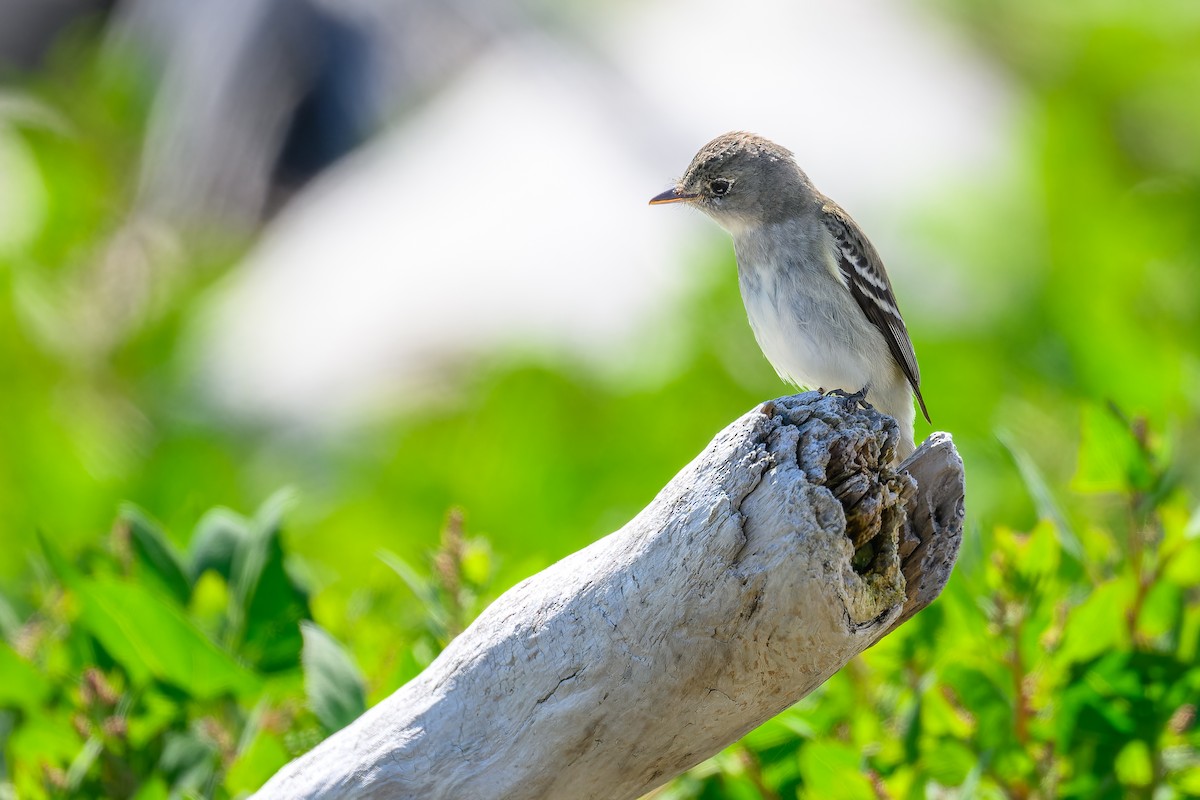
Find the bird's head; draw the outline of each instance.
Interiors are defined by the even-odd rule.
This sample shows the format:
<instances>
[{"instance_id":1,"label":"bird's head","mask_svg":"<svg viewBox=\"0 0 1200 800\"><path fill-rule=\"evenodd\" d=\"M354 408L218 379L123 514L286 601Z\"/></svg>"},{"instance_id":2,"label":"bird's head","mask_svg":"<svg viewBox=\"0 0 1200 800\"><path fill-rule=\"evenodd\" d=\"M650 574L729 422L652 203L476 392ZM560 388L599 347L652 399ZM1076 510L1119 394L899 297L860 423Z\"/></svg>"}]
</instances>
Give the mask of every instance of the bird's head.
<instances>
[{"instance_id":1,"label":"bird's head","mask_svg":"<svg viewBox=\"0 0 1200 800\"><path fill-rule=\"evenodd\" d=\"M705 212L724 228L732 233L797 213L805 199L815 197L811 184L788 150L758 135L742 132L730 132L711 141L696 154L684 175L675 186L651 199L651 205L682 202Z\"/></svg>"}]
</instances>

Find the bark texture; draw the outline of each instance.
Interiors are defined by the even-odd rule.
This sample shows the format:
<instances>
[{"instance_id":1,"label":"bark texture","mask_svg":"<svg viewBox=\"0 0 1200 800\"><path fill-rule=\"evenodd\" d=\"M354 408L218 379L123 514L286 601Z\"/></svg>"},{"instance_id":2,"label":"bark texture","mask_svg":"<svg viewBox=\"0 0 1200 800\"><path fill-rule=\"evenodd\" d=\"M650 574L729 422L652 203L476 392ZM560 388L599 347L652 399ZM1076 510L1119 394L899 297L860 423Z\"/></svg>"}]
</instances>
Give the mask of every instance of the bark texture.
<instances>
[{"instance_id":1,"label":"bark texture","mask_svg":"<svg viewBox=\"0 0 1200 800\"><path fill-rule=\"evenodd\" d=\"M808 393L765 403L727 427L625 527L513 587L494 603L418 677L277 774L259 791L257 798L636 798L709 756L809 693L856 655L932 601L948 580L961 541L964 489L962 464L948 434L934 434L899 468L891 467L898 436L895 422L848 398Z\"/></svg>"}]
</instances>

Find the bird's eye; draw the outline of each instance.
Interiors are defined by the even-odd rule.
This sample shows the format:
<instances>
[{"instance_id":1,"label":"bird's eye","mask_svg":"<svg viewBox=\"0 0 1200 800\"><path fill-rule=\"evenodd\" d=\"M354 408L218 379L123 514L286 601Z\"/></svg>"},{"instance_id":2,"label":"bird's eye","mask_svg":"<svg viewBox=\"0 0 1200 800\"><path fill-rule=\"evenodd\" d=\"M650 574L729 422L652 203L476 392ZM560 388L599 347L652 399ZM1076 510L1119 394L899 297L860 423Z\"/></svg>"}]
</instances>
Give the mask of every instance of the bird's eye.
<instances>
[{"instance_id":1,"label":"bird's eye","mask_svg":"<svg viewBox=\"0 0 1200 800\"><path fill-rule=\"evenodd\" d=\"M717 196L723 196L729 191L731 183L725 179L715 179L709 183L709 188L712 193Z\"/></svg>"}]
</instances>

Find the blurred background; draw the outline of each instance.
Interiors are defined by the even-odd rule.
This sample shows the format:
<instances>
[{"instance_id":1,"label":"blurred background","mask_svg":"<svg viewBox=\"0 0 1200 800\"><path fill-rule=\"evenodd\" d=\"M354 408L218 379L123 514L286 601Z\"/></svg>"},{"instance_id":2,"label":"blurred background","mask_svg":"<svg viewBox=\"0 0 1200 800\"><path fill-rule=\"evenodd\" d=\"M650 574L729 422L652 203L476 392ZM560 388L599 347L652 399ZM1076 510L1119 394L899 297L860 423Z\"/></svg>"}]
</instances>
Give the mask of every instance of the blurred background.
<instances>
[{"instance_id":1,"label":"blurred background","mask_svg":"<svg viewBox=\"0 0 1200 800\"><path fill-rule=\"evenodd\" d=\"M1199 795L1200 512L1200 6L1179 0L1047 4L1030 0L865 0L856 4L658 0L643 3L429 0L0 0L0 658L0 796L237 797L415 675L480 609L514 583L625 523L726 424L765 399L789 393L757 350L740 305L729 239L686 209L647 207L707 140L732 128L759 132L789 147L819 187L855 215L885 258L916 347L934 429L952 432L967 464L969 526L959 567L942 599L799 705L655 794L659 797L1182 797Z\"/></svg>"}]
</instances>

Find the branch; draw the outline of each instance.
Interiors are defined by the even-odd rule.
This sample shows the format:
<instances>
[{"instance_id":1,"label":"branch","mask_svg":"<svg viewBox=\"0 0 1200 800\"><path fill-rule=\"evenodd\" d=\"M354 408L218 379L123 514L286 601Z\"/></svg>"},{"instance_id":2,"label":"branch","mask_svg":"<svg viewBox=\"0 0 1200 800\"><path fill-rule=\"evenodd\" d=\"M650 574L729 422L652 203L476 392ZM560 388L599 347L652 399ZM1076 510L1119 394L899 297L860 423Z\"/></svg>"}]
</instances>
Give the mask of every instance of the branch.
<instances>
[{"instance_id":1,"label":"branch","mask_svg":"<svg viewBox=\"0 0 1200 800\"><path fill-rule=\"evenodd\" d=\"M805 696L856 655L934 600L948 579L962 534L963 467L948 434L934 434L897 472L891 468L897 437L895 422L848 399L807 393L766 403L727 427L625 527L515 586L498 599L419 676L270 779L257 798L636 798L699 762Z\"/></svg>"}]
</instances>

